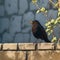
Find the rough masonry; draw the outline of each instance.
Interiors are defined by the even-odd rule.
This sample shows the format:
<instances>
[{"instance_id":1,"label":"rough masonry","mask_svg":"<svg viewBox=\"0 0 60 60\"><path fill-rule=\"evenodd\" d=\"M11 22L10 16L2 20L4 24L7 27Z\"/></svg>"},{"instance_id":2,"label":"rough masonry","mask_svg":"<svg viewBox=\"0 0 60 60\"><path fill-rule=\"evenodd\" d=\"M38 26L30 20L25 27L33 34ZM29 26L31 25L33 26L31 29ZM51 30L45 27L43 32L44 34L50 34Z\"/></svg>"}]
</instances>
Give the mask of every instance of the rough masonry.
<instances>
[{"instance_id":1,"label":"rough masonry","mask_svg":"<svg viewBox=\"0 0 60 60\"><path fill-rule=\"evenodd\" d=\"M33 43L23 43L25 44L21 43L2 43L4 44L0 44L0 60L57 60L55 59L60 60L60 44L58 44L60 43L56 44L56 49L54 49L54 43L37 43L39 44Z\"/></svg>"},{"instance_id":2,"label":"rough masonry","mask_svg":"<svg viewBox=\"0 0 60 60\"><path fill-rule=\"evenodd\" d=\"M33 34L32 36L31 27L30 20L32 20L36 19L41 23L44 28L46 28L44 24L48 21L47 20L51 19L52 18L56 19L57 17L57 11L58 13L57 9L55 9L53 5L48 2L50 1L46 0L39 0L38 3L39 7L45 7L48 11L47 15L49 16L47 17L42 13L37 14L36 12L37 8L34 4L32 4L31 0L0 0L0 43L18 43L18 42L22 43L25 42L23 43L28 42L26 43L30 42L43 42L39 40L37 41L36 38L34 38ZM55 29L55 33L58 39L59 37L59 27L58 27L56 28ZM58 0L54 0L52 1L56 3L57 1ZM48 38L51 40L52 36L52 35Z\"/></svg>"}]
</instances>

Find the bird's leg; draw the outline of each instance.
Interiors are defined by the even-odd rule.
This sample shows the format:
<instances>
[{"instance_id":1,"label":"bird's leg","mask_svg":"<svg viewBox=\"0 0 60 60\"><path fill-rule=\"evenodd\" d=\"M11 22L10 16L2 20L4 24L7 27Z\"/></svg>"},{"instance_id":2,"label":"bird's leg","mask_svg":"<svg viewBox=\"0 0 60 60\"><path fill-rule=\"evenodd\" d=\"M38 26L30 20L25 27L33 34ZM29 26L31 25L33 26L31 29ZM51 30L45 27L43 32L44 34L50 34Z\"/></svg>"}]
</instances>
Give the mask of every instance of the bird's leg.
<instances>
[{"instance_id":1,"label":"bird's leg","mask_svg":"<svg viewBox=\"0 0 60 60\"><path fill-rule=\"evenodd\" d=\"M35 50L37 50L37 48L38 46L37 47L38 43L40 43L43 41L39 39L36 39L35 44Z\"/></svg>"},{"instance_id":2,"label":"bird's leg","mask_svg":"<svg viewBox=\"0 0 60 60\"><path fill-rule=\"evenodd\" d=\"M35 44L35 50L37 50L37 49L38 41L37 43L38 39L36 39Z\"/></svg>"},{"instance_id":3,"label":"bird's leg","mask_svg":"<svg viewBox=\"0 0 60 60\"><path fill-rule=\"evenodd\" d=\"M35 50L37 50L37 43L35 43Z\"/></svg>"}]
</instances>

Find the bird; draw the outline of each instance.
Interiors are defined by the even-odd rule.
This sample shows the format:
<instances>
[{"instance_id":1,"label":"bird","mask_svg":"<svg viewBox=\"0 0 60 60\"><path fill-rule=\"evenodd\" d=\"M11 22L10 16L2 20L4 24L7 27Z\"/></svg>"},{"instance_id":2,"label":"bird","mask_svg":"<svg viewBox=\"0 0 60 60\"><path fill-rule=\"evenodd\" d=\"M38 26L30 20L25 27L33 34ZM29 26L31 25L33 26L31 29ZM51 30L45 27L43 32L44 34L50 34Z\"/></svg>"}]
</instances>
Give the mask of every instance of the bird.
<instances>
[{"instance_id":1,"label":"bird","mask_svg":"<svg viewBox=\"0 0 60 60\"><path fill-rule=\"evenodd\" d=\"M47 32L46 34L44 27L38 22L40 21L34 20L32 22L31 20L32 28L32 32L34 37L38 39L44 40L46 42L50 43L49 38L48 40Z\"/></svg>"}]
</instances>

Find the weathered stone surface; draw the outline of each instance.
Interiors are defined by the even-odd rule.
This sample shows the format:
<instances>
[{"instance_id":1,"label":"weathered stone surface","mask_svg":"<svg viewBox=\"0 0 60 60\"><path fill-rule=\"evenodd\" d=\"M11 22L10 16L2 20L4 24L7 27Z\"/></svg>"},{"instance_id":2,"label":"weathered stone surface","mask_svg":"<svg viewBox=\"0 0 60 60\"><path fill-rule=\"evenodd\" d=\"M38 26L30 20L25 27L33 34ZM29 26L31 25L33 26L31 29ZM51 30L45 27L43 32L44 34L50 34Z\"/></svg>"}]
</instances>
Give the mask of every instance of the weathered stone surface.
<instances>
[{"instance_id":1,"label":"weathered stone surface","mask_svg":"<svg viewBox=\"0 0 60 60\"><path fill-rule=\"evenodd\" d=\"M17 13L22 14L28 9L28 4L27 0L19 0L19 12Z\"/></svg>"},{"instance_id":2,"label":"weathered stone surface","mask_svg":"<svg viewBox=\"0 0 60 60\"><path fill-rule=\"evenodd\" d=\"M16 51L18 52L14 51L0 51L0 60L25 60L25 52L23 51L24 52L20 51Z\"/></svg>"},{"instance_id":3,"label":"weathered stone surface","mask_svg":"<svg viewBox=\"0 0 60 60\"><path fill-rule=\"evenodd\" d=\"M51 10L53 9L49 10L48 9L48 13L47 16L48 14L48 19L52 19L50 18L56 19L57 17L57 15L58 11L56 10Z\"/></svg>"},{"instance_id":4,"label":"weathered stone surface","mask_svg":"<svg viewBox=\"0 0 60 60\"><path fill-rule=\"evenodd\" d=\"M54 32L56 37L59 38L60 38L60 27L58 26L54 28Z\"/></svg>"},{"instance_id":5,"label":"weathered stone surface","mask_svg":"<svg viewBox=\"0 0 60 60\"><path fill-rule=\"evenodd\" d=\"M4 33L3 35L2 42L7 43L12 43L13 41L13 36L12 35L8 33Z\"/></svg>"},{"instance_id":6,"label":"weathered stone surface","mask_svg":"<svg viewBox=\"0 0 60 60\"><path fill-rule=\"evenodd\" d=\"M0 60L15 60L15 54L14 56L15 52L13 51L7 51L3 52L5 51L0 51Z\"/></svg>"},{"instance_id":7,"label":"weathered stone surface","mask_svg":"<svg viewBox=\"0 0 60 60\"><path fill-rule=\"evenodd\" d=\"M20 33L16 35L15 40L14 42L19 43L20 42L21 43L25 43L29 42L29 34L24 34Z\"/></svg>"},{"instance_id":8,"label":"weathered stone surface","mask_svg":"<svg viewBox=\"0 0 60 60\"><path fill-rule=\"evenodd\" d=\"M53 5L50 1L49 4L50 9L56 9L56 5L55 7L54 4ZM53 0L52 2L56 4L58 1L59 0Z\"/></svg>"},{"instance_id":9,"label":"weathered stone surface","mask_svg":"<svg viewBox=\"0 0 60 60\"><path fill-rule=\"evenodd\" d=\"M2 40L0 36L0 44Z\"/></svg>"},{"instance_id":10,"label":"weathered stone surface","mask_svg":"<svg viewBox=\"0 0 60 60\"><path fill-rule=\"evenodd\" d=\"M49 9L49 0L41 0L41 4L43 8L44 7L48 9Z\"/></svg>"},{"instance_id":11,"label":"weathered stone surface","mask_svg":"<svg viewBox=\"0 0 60 60\"><path fill-rule=\"evenodd\" d=\"M38 43L38 49L54 49L54 44L52 43Z\"/></svg>"},{"instance_id":12,"label":"weathered stone surface","mask_svg":"<svg viewBox=\"0 0 60 60\"><path fill-rule=\"evenodd\" d=\"M0 33L4 32L3 31L8 29L9 25L9 19L7 18L0 18Z\"/></svg>"},{"instance_id":13,"label":"weathered stone surface","mask_svg":"<svg viewBox=\"0 0 60 60\"><path fill-rule=\"evenodd\" d=\"M41 8L42 7L46 7L44 8L49 9L49 0L40 0L38 1L37 2L38 6ZM37 10L39 8L31 2L30 3L30 10Z\"/></svg>"},{"instance_id":14,"label":"weathered stone surface","mask_svg":"<svg viewBox=\"0 0 60 60\"><path fill-rule=\"evenodd\" d=\"M17 43L4 43L3 46L3 50L17 50Z\"/></svg>"},{"instance_id":15,"label":"weathered stone surface","mask_svg":"<svg viewBox=\"0 0 60 60\"><path fill-rule=\"evenodd\" d=\"M23 34L21 33L17 34L16 34L14 42L16 43L21 42L19 43L23 42Z\"/></svg>"},{"instance_id":16,"label":"weathered stone surface","mask_svg":"<svg viewBox=\"0 0 60 60\"><path fill-rule=\"evenodd\" d=\"M23 19L23 27L22 32L27 32L31 31L31 26L30 21L33 20L34 20L34 14L31 12L27 12L29 13L24 14Z\"/></svg>"},{"instance_id":17,"label":"weathered stone surface","mask_svg":"<svg viewBox=\"0 0 60 60\"><path fill-rule=\"evenodd\" d=\"M43 14L45 13L41 13L37 14L36 12L35 17L35 19L40 22L40 23L45 29L45 24L47 21L47 17Z\"/></svg>"},{"instance_id":18,"label":"weathered stone surface","mask_svg":"<svg viewBox=\"0 0 60 60\"><path fill-rule=\"evenodd\" d=\"M18 57L18 60L26 60L26 52L24 51L18 51L17 53L19 54ZM17 54L16 57L17 58ZM16 59L16 60L17 60L17 59Z\"/></svg>"},{"instance_id":19,"label":"weathered stone surface","mask_svg":"<svg viewBox=\"0 0 60 60\"><path fill-rule=\"evenodd\" d=\"M4 6L2 5L0 5L0 16L4 16Z\"/></svg>"},{"instance_id":20,"label":"weathered stone surface","mask_svg":"<svg viewBox=\"0 0 60 60\"><path fill-rule=\"evenodd\" d=\"M42 0L38 1L38 6L41 7L46 7L44 8L49 9L49 0Z\"/></svg>"},{"instance_id":21,"label":"weathered stone surface","mask_svg":"<svg viewBox=\"0 0 60 60\"><path fill-rule=\"evenodd\" d=\"M28 34L23 34L23 43L29 43L29 41L30 35Z\"/></svg>"},{"instance_id":22,"label":"weathered stone surface","mask_svg":"<svg viewBox=\"0 0 60 60\"><path fill-rule=\"evenodd\" d=\"M1 49L1 43L0 45L0 51Z\"/></svg>"},{"instance_id":23,"label":"weathered stone surface","mask_svg":"<svg viewBox=\"0 0 60 60\"><path fill-rule=\"evenodd\" d=\"M12 14L17 13L18 9L18 0L5 0L5 9L7 13L8 14Z\"/></svg>"},{"instance_id":24,"label":"weathered stone surface","mask_svg":"<svg viewBox=\"0 0 60 60\"><path fill-rule=\"evenodd\" d=\"M55 49L60 49L60 44L58 42L57 44L57 48Z\"/></svg>"},{"instance_id":25,"label":"weathered stone surface","mask_svg":"<svg viewBox=\"0 0 60 60\"><path fill-rule=\"evenodd\" d=\"M24 43L19 43L19 49L22 50L34 50L35 48L35 44L31 43L26 43L22 44Z\"/></svg>"},{"instance_id":26,"label":"weathered stone surface","mask_svg":"<svg viewBox=\"0 0 60 60\"><path fill-rule=\"evenodd\" d=\"M3 0L0 0L0 2L1 4Z\"/></svg>"},{"instance_id":27,"label":"weathered stone surface","mask_svg":"<svg viewBox=\"0 0 60 60\"><path fill-rule=\"evenodd\" d=\"M30 10L36 10L39 9L35 6L37 5L34 5L31 1L30 3Z\"/></svg>"},{"instance_id":28,"label":"weathered stone surface","mask_svg":"<svg viewBox=\"0 0 60 60\"><path fill-rule=\"evenodd\" d=\"M60 51L30 51L28 55L28 60L57 60L55 59L60 60Z\"/></svg>"},{"instance_id":29,"label":"weathered stone surface","mask_svg":"<svg viewBox=\"0 0 60 60\"><path fill-rule=\"evenodd\" d=\"M9 23L11 23L10 27L9 31L10 29L10 32L12 35L17 32L21 32L21 22L22 16L17 16L15 15L11 17L11 22Z\"/></svg>"}]
</instances>

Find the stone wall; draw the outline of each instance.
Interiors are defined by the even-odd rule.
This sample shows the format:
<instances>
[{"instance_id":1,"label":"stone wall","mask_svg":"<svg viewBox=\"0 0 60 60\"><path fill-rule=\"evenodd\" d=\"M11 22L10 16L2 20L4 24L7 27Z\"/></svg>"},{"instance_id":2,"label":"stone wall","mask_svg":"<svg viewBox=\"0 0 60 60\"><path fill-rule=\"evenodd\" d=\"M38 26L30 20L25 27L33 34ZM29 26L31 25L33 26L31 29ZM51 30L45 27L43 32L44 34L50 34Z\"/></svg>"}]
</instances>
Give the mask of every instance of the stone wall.
<instances>
[{"instance_id":1,"label":"stone wall","mask_svg":"<svg viewBox=\"0 0 60 60\"><path fill-rule=\"evenodd\" d=\"M60 45L59 43L55 45L54 43L18 43L21 42L40 42L40 40L36 40L33 36L31 32L31 24L29 23L31 19L32 20L37 19L43 26L45 28L44 24L45 24L48 19L55 18L53 19L57 18L57 11L58 13L57 9L54 8L53 5L50 4L48 0L39 0L38 4L39 4L40 7L42 7L42 6L46 8L48 11L47 16L48 14L48 17L44 16L43 13L36 14L37 7L36 6L32 4L31 0L0 0L0 44L1 42L0 47L0 60L60 60ZM58 33L59 33L58 28L59 27L55 28L55 30L57 38L60 37ZM52 36L50 36L49 38L51 41ZM55 2L58 0L52 0Z\"/></svg>"},{"instance_id":2,"label":"stone wall","mask_svg":"<svg viewBox=\"0 0 60 60\"><path fill-rule=\"evenodd\" d=\"M23 43L25 44L21 43L13 43L15 44L11 43L3 43L5 44L0 44L0 60L60 60L60 44L58 44L60 43L56 44L55 48L56 46L56 49L54 49L54 43L37 43L39 44L33 43L35 44L31 43Z\"/></svg>"},{"instance_id":3,"label":"stone wall","mask_svg":"<svg viewBox=\"0 0 60 60\"><path fill-rule=\"evenodd\" d=\"M36 19L41 23L44 28L45 28L45 25L43 25L47 22L46 21L52 18L55 18L53 19L57 18L57 9L54 8L52 4L50 4L48 0L39 0L38 3L39 7L43 7L42 6L46 8L48 11L47 15L49 16L47 17L43 15L45 14L42 13L36 14L37 7L36 6L32 4L31 0L0 0L0 42L3 43L7 42L9 43L13 43L17 42L15 43L22 42L36 42L36 40L33 36L31 32L31 27L30 20L32 20ZM58 39L59 36L59 28L57 28L59 27L55 28L55 32ZM52 35L48 38L51 40L52 36ZM56 3L57 0L52 0ZM37 41L40 42L40 40Z\"/></svg>"}]
</instances>

